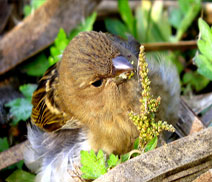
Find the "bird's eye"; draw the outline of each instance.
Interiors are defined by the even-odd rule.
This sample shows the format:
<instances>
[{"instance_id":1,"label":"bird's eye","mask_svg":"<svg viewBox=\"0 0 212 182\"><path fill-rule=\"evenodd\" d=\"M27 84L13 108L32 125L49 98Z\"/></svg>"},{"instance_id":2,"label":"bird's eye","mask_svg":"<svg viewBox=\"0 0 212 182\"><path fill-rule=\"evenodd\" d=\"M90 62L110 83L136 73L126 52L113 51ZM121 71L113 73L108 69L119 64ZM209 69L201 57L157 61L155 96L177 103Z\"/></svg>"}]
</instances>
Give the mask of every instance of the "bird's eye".
<instances>
[{"instance_id":1,"label":"bird's eye","mask_svg":"<svg viewBox=\"0 0 212 182\"><path fill-rule=\"evenodd\" d=\"M91 84L96 87L100 87L102 85L103 81L104 80L100 79L96 81Z\"/></svg>"}]
</instances>

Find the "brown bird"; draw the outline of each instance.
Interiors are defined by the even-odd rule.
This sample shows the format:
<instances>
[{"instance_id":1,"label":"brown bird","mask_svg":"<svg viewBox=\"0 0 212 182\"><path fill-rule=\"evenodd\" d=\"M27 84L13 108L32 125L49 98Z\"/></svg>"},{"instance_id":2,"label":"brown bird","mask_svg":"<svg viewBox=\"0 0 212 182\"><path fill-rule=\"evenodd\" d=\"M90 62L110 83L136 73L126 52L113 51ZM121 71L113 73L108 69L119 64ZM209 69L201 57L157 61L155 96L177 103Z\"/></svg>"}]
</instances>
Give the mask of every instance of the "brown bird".
<instances>
[{"instance_id":1,"label":"brown bird","mask_svg":"<svg viewBox=\"0 0 212 182\"><path fill-rule=\"evenodd\" d=\"M79 165L79 159L80 151L93 149L95 151L101 149L108 154L112 153L119 154L123 154L131 150L135 139L138 137L138 132L128 115L130 111L139 112L140 105L139 101L141 88L137 73L137 61L139 45L134 39L130 38L126 41L105 33L98 33L93 31L81 33L72 40L64 52L61 61L49 68L40 81L37 90L34 92L32 101L33 107L31 119L32 124L28 126L28 138L31 144L25 154L25 161L28 167L38 173L36 180L42 182L60 182L72 181L72 178L68 172L75 165ZM177 116L179 104L179 81L175 67L167 61L159 58L148 59L149 69L149 76L151 81L152 93L156 96L160 95L162 98L160 110L157 117L165 120L172 121L173 125L177 120ZM131 71L135 72L134 77L128 80L126 75Z\"/></svg>"}]
</instances>

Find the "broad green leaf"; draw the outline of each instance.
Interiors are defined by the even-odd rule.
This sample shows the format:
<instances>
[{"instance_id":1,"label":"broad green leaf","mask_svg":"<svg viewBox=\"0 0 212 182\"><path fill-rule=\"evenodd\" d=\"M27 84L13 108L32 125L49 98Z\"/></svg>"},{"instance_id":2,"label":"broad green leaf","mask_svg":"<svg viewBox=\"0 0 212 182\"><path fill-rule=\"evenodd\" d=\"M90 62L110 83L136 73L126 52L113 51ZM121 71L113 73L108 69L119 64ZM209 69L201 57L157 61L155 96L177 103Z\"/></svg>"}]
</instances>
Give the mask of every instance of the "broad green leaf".
<instances>
[{"instance_id":1,"label":"broad green leaf","mask_svg":"<svg viewBox=\"0 0 212 182\"><path fill-rule=\"evenodd\" d=\"M35 57L33 61L22 67L22 70L28 74L28 75L33 76L42 76L48 68L50 66L47 58L45 55L45 54L42 53Z\"/></svg>"},{"instance_id":2,"label":"broad green leaf","mask_svg":"<svg viewBox=\"0 0 212 182\"><path fill-rule=\"evenodd\" d=\"M195 57L195 63L197 64L198 68L197 72L198 71L201 74L208 78L208 79L212 80L212 63L203 55L199 55Z\"/></svg>"},{"instance_id":3,"label":"broad green leaf","mask_svg":"<svg viewBox=\"0 0 212 182\"><path fill-rule=\"evenodd\" d=\"M6 107L10 107L10 113L13 119L13 120L12 124L15 125L20 121L22 120L25 121L30 117L32 109L32 105L30 101L28 99L24 98L18 98L14 100L13 100L6 104L5 105Z\"/></svg>"},{"instance_id":4,"label":"broad green leaf","mask_svg":"<svg viewBox=\"0 0 212 182\"><path fill-rule=\"evenodd\" d=\"M150 142L148 142L144 149L144 152L147 152L152 150L156 148L158 141L158 139L156 135Z\"/></svg>"},{"instance_id":5,"label":"broad green leaf","mask_svg":"<svg viewBox=\"0 0 212 182\"><path fill-rule=\"evenodd\" d=\"M8 149L9 148L9 144L7 139L5 136L4 138L0 138L0 152L1 152Z\"/></svg>"},{"instance_id":6,"label":"broad green leaf","mask_svg":"<svg viewBox=\"0 0 212 182\"><path fill-rule=\"evenodd\" d=\"M212 64L212 41L211 44L209 40L203 41L205 40L198 40L197 44L200 51L202 55L204 55Z\"/></svg>"},{"instance_id":7,"label":"broad green leaf","mask_svg":"<svg viewBox=\"0 0 212 182\"><path fill-rule=\"evenodd\" d=\"M199 18L198 23L199 28L200 32L201 39L210 43L211 45L212 43L212 28L210 28L208 24L201 18Z\"/></svg>"},{"instance_id":8,"label":"broad green leaf","mask_svg":"<svg viewBox=\"0 0 212 182\"><path fill-rule=\"evenodd\" d=\"M36 90L37 86L36 84L23 84L25 85L21 85L19 88L19 89L24 96L28 99L29 97L30 101L33 94L34 91Z\"/></svg>"},{"instance_id":9,"label":"broad green leaf","mask_svg":"<svg viewBox=\"0 0 212 182\"><path fill-rule=\"evenodd\" d=\"M187 12L188 12L190 7L191 7L192 4L198 4L196 3L200 4L201 2L201 0L178 0L179 6L182 13L187 14Z\"/></svg>"},{"instance_id":10,"label":"broad green leaf","mask_svg":"<svg viewBox=\"0 0 212 182\"><path fill-rule=\"evenodd\" d=\"M122 19L125 23L129 29L131 34L135 37L136 37L136 28L135 19L132 13L132 9L131 11L128 1L128 0L118 0L118 8Z\"/></svg>"},{"instance_id":11,"label":"broad green leaf","mask_svg":"<svg viewBox=\"0 0 212 182\"><path fill-rule=\"evenodd\" d=\"M15 171L6 179L6 182L34 182L35 180L35 175L32 174L23 170L19 169Z\"/></svg>"},{"instance_id":12,"label":"broad green leaf","mask_svg":"<svg viewBox=\"0 0 212 182\"><path fill-rule=\"evenodd\" d=\"M107 18L106 20L105 18L105 24L107 31L115 35L119 36L123 38L127 38L127 33L129 33L128 29L122 22L117 19L111 19Z\"/></svg>"},{"instance_id":13,"label":"broad green leaf","mask_svg":"<svg viewBox=\"0 0 212 182\"><path fill-rule=\"evenodd\" d=\"M198 40L198 49L200 50L200 54L198 54L195 58L195 62L198 68L198 72L211 80L212 80L212 28L209 27L205 21L200 18L198 21L199 28L200 32L200 40Z\"/></svg>"},{"instance_id":14,"label":"broad green leaf","mask_svg":"<svg viewBox=\"0 0 212 182\"><path fill-rule=\"evenodd\" d=\"M108 167L109 169L114 167L120 163L120 161L118 157L119 156L117 156L113 154L112 153L109 157L109 159L107 161Z\"/></svg>"},{"instance_id":15,"label":"broad green leaf","mask_svg":"<svg viewBox=\"0 0 212 182\"><path fill-rule=\"evenodd\" d=\"M87 151L82 151L80 152L81 158L81 163L82 165L81 170L83 174L82 177L85 179L96 179L100 176L106 173L107 171L105 164L105 161L104 154L102 150L99 150L99 151L96 157L94 150L91 150L90 153Z\"/></svg>"}]
</instances>

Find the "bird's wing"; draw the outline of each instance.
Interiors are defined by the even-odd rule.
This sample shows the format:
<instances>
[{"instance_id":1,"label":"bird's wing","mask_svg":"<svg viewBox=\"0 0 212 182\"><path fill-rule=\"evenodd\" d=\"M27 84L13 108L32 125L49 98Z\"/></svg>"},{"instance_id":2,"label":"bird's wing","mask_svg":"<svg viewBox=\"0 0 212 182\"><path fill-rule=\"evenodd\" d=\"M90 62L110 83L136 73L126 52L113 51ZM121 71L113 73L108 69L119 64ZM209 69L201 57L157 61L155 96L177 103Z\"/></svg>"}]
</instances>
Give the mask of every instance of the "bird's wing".
<instances>
[{"instance_id":1,"label":"bird's wing","mask_svg":"<svg viewBox=\"0 0 212 182\"><path fill-rule=\"evenodd\" d=\"M66 123L65 114L65 113L61 111L56 101L57 96L56 91L56 86L58 83L58 78L57 65L55 64L49 68L41 79L39 83L38 87L34 93L32 99L32 103L33 107L31 117L31 122L41 128L47 131L54 131L59 129Z\"/></svg>"}]
</instances>

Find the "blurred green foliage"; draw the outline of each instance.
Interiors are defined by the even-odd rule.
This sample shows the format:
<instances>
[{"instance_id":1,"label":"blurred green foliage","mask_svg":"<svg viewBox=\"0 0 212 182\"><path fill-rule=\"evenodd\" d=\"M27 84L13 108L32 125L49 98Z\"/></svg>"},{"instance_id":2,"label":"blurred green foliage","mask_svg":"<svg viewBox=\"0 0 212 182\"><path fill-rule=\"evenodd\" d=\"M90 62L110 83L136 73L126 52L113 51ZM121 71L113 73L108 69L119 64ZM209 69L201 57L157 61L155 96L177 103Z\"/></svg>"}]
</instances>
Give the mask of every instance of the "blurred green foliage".
<instances>
[{"instance_id":1,"label":"blurred green foliage","mask_svg":"<svg viewBox=\"0 0 212 182\"><path fill-rule=\"evenodd\" d=\"M22 120L25 121L30 117L32 109L31 98L32 100L32 95L37 86L34 84L27 84L19 87L20 92L22 93L24 97L22 98L18 98L11 101L4 105L7 107L9 107L10 111L10 115L11 115L13 119L12 120L12 125L16 125L18 122Z\"/></svg>"},{"instance_id":2,"label":"blurred green foliage","mask_svg":"<svg viewBox=\"0 0 212 182\"><path fill-rule=\"evenodd\" d=\"M30 3L30 5L25 5L23 11L25 17L29 15L35 10L41 6L46 0L31 0Z\"/></svg>"},{"instance_id":3,"label":"blurred green foliage","mask_svg":"<svg viewBox=\"0 0 212 182\"><path fill-rule=\"evenodd\" d=\"M37 76L39 77L43 75L46 70L47 70L50 65L45 54L43 53L39 53L41 54L36 55L33 62L32 60L31 62L27 64L22 67L22 71L26 73L31 76Z\"/></svg>"},{"instance_id":4,"label":"blurred green foliage","mask_svg":"<svg viewBox=\"0 0 212 182\"><path fill-rule=\"evenodd\" d=\"M198 52L195 58L195 63L197 64L198 68L198 72L206 77L211 80L212 80L212 27L209 27L209 26L205 21L200 18L198 22L200 33L200 37L197 44L198 44L198 48L200 52L199 54Z\"/></svg>"},{"instance_id":5,"label":"blurred green foliage","mask_svg":"<svg viewBox=\"0 0 212 182\"><path fill-rule=\"evenodd\" d=\"M128 0L118 0L118 9L122 20L117 19L105 18L105 26L108 31L114 34L122 37L127 39L127 35L131 35L137 40L141 43L156 42L176 42L180 40L191 25L200 11L201 7L201 0L178 0L178 7L171 7L168 11L164 9L163 1L149 1L151 0L142 1L140 5L136 9L134 15L129 5ZM199 74L197 74L201 73L208 78L212 78L210 74L212 70L212 66L209 64L208 57L211 57L211 50L206 50L211 48L206 44L210 44L210 34L206 33L198 42L198 46L202 45L200 50L202 54L196 57L196 62L199 67L198 72L194 71L190 71L184 75L183 73L181 82L182 88L183 93L191 92L192 90L199 91L205 88L209 84L209 80ZM176 66L179 74L181 74L184 69L184 66L180 60L182 60L182 53L179 51L163 51L162 55L168 60L171 60ZM172 31L173 27L177 33L173 35ZM209 31L209 27L204 26L208 33ZM209 56L204 56L207 51ZM204 24L200 20L198 24ZM155 54L153 53L146 53L149 54Z\"/></svg>"},{"instance_id":6,"label":"blurred green foliage","mask_svg":"<svg viewBox=\"0 0 212 182\"><path fill-rule=\"evenodd\" d=\"M35 175L32 174L21 169L18 169L12 173L6 180L6 182L34 182L35 180Z\"/></svg>"},{"instance_id":7,"label":"blurred green foliage","mask_svg":"<svg viewBox=\"0 0 212 182\"><path fill-rule=\"evenodd\" d=\"M57 62L61 59L63 52L67 46L70 41L71 40L79 33L83 31L90 31L93 29L93 25L96 19L97 14L95 11L93 14L88 17L80 24L69 33L69 35L67 35L65 31L61 28L58 32L57 36L52 46L50 46L49 51L50 49L50 54L48 58L46 56L44 53L40 53L39 55L35 56L33 61L22 67L22 71L26 73L31 76L41 76L44 74L48 67L49 67Z\"/></svg>"},{"instance_id":8,"label":"blurred green foliage","mask_svg":"<svg viewBox=\"0 0 212 182\"><path fill-rule=\"evenodd\" d=\"M186 95L192 91L193 90L195 90L197 92L201 91L203 89L207 86L210 81L210 80L205 77L201 75L196 71L193 72L189 71L191 72L186 72L183 76L182 80L182 84L185 86L182 88L184 95Z\"/></svg>"},{"instance_id":9,"label":"blurred green foliage","mask_svg":"<svg viewBox=\"0 0 212 182\"><path fill-rule=\"evenodd\" d=\"M127 34L130 34L141 43L152 42L160 42L177 41L181 39L183 35L189 27L199 12L201 7L201 0L188 0L186 1L182 0L178 0L179 8L176 9L175 6L170 12L164 11L163 1L155 1L153 2L149 0L142 1L140 6L137 7L135 11L135 15L134 17L129 5L128 0L118 0L118 8L122 21L115 19L108 19L110 18L105 19L105 25L107 30L112 33L121 37L126 38ZM176 35L173 38L171 31L171 26L173 26L177 31Z\"/></svg>"},{"instance_id":10,"label":"blurred green foliage","mask_svg":"<svg viewBox=\"0 0 212 182\"><path fill-rule=\"evenodd\" d=\"M8 149L9 148L9 144L7 139L5 136L4 138L0 138L0 152L1 152Z\"/></svg>"}]
</instances>

